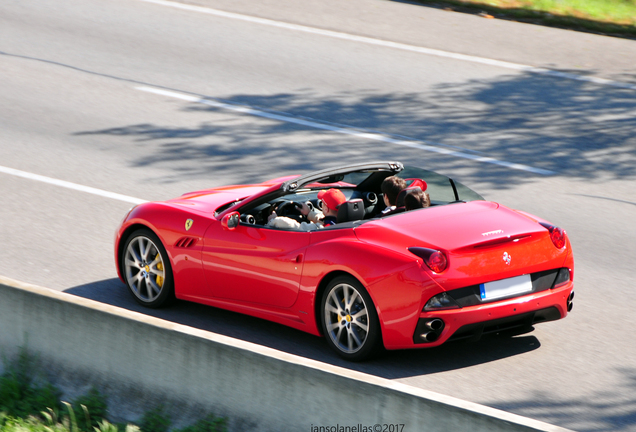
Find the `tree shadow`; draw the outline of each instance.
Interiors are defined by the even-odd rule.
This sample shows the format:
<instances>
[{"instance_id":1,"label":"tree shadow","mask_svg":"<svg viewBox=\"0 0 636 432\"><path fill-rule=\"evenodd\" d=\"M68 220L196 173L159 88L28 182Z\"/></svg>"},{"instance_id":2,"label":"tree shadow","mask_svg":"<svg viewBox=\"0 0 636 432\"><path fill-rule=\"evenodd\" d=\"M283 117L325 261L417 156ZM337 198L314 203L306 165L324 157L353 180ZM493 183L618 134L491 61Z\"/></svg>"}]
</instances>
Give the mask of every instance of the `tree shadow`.
<instances>
[{"instance_id":1,"label":"tree shadow","mask_svg":"<svg viewBox=\"0 0 636 432\"><path fill-rule=\"evenodd\" d=\"M173 171L174 177L167 176L164 181L210 173L244 183L263 180L286 173L312 170L352 161L375 159L397 159L447 173L460 169L469 179L488 184L494 188L513 188L534 178L534 173L470 159L481 156L551 171L558 175L579 179L636 179L636 99L634 90L539 75L529 72L489 79L472 80L461 84L440 84L425 93L381 93L376 91L346 92L325 97L307 89L291 94L262 95L238 94L216 101L299 119L306 119L319 124L381 134L392 139L432 146L434 151L336 134L276 119L257 117L252 121L238 123L242 114L217 116L227 110L199 103L183 102L180 112L197 114L193 118L199 119L209 113L210 119L188 127L147 124L136 124L91 131L79 131L75 135L107 135L130 138L132 145L144 148L143 156L130 161L132 167L159 165ZM461 155L445 155L449 151L459 151Z\"/></svg>"},{"instance_id":2,"label":"tree shadow","mask_svg":"<svg viewBox=\"0 0 636 432\"><path fill-rule=\"evenodd\" d=\"M169 308L151 309L139 305L119 279L108 279L68 289L64 292L74 295L195 328L238 339L318 361L390 379L395 379L436 373L465 368L529 352L539 348L540 344L536 337L527 335L512 338L500 337L486 337L477 343L454 342L435 348L416 350L405 350L386 352L377 358L363 363L353 363L343 360L330 350L323 338L265 320L217 308L179 300Z\"/></svg>"},{"instance_id":3,"label":"tree shadow","mask_svg":"<svg viewBox=\"0 0 636 432\"><path fill-rule=\"evenodd\" d=\"M533 418L540 418L549 423L563 425L574 430L583 432L610 431L633 431L636 424L636 368L622 368L616 370L621 376L619 387L627 388L627 390L615 391L611 389L594 394L568 400L558 399L546 392L538 392L531 398L525 400L491 404L495 408Z\"/></svg>"},{"instance_id":4,"label":"tree shadow","mask_svg":"<svg viewBox=\"0 0 636 432\"><path fill-rule=\"evenodd\" d=\"M395 159L451 175L461 169L463 178L459 180L485 183L496 189L508 189L533 180L536 174L495 164L468 159L465 155L490 158L551 171L558 175L587 180L636 179L636 92L632 89L527 72L432 86L424 92L384 93L376 90L354 91L325 95L310 89L275 95L236 94L212 100L258 109L268 113L278 113L327 125L338 125L363 132L376 131L388 137L432 146L437 152L340 135L278 120L252 118L245 123L239 114L219 117L213 114L229 111L198 103L183 102L179 111L196 114L194 127L151 124L129 124L98 130L76 131L77 136L100 135L129 138L132 149L130 163L131 167L160 166L168 173L153 181L168 183L190 178L211 177L210 186L261 181L276 176L371 159ZM186 91L88 70L48 60L1 52L0 55L41 62L115 80L193 95ZM593 75L593 71L558 71L578 76ZM463 152L463 156L442 154L453 150ZM210 120L200 121L201 116L210 113Z\"/></svg>"}]
</instances>

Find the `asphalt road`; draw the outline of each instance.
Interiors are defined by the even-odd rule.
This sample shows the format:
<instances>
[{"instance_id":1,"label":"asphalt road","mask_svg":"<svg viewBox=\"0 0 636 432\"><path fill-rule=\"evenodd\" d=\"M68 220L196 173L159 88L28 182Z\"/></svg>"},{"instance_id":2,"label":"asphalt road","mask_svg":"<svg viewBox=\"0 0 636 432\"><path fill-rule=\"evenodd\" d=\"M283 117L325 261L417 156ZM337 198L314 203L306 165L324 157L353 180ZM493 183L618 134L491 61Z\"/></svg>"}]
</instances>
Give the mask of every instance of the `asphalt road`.
<instances>
[{"instance_id":1,"label":"asphalt road","mask_svg":"<svg viewBox=\"0 0 636 432\"><path fill-rule=\"evenodd\" d=\"M116 276L112 253L113 232L133 200L168 199L190 190L253 181L368 159L395 159L447 174L481 192L486 198L542 216L568 230L575 253L575 306L568 319L539 325L533 333L511 339L489 339L476 344L456 344L429 350L392 352L367 364L347 364L331 354L323 340L271 323L212 308L182 302L171 309L143 312L329 363L351 368L581 431L636 431L636 328L633 271L636 254L636 42L482 18L403 3L374 0L325 1L273 0L196 0L188 3L238 14L227 16L201 9L188 10L137 0L41 0L37 2L5 0L0 5L0 275L140 311ZM381 140L342 133L343 129L379 133ZM68 187L75 185L94 188L88 192Z\"/></svg>"}]
</instances>

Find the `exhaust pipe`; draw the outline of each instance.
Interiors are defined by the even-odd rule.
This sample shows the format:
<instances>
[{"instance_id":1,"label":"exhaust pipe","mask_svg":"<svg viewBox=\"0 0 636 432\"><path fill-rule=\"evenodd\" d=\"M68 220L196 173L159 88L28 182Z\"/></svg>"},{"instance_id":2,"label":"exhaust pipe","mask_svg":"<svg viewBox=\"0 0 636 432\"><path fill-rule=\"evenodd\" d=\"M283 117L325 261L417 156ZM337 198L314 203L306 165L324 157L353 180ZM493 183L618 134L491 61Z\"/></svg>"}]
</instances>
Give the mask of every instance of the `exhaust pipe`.
<instances>
[{"instance_id":1,"label":"exhaust pipe","mask_svg":"<svg viewBox=\"0 0 636 432\"><path fill-rule=\"evenodd\" d=\"M432 342L436 341L438 337L437 333L433 332L428 332L420 335L420 337L428 342Z\"/></svg>"},{"instance_id":2,"label":"exhaust pipe","mask_svg":"<svg viewBox=\"0 0 636 432\"><path fill-rule=\"evenodd\" d=\"M573 293L572 291L567 300L567 311L569 312L572 310L573 306L574 291Z\"/></svg>"},{"instance_id":3,"label":"exhaust pipe","mask_svg":"<svg viewBox=\"0 0 636 432\"><path fill-rule=\"evenodd\" d=\"M442 329L443 325L443 321L440 319L434 319L427 322L426 323L426 327L433 331L438 331Z\"/></svg>"},{"instance_id":4,"label":"exhaust pipe","mask_svg":"<svg viewBox=\"0 0 636 432\"><path fill-rule=\"evenodd\" d=\"M423 318L419 320L419 321L415 330L414 336L414 343L429 343L436 342L440 337L445 327L445 324L443 320L439 318Z\"/></svg>"}]
</instances>

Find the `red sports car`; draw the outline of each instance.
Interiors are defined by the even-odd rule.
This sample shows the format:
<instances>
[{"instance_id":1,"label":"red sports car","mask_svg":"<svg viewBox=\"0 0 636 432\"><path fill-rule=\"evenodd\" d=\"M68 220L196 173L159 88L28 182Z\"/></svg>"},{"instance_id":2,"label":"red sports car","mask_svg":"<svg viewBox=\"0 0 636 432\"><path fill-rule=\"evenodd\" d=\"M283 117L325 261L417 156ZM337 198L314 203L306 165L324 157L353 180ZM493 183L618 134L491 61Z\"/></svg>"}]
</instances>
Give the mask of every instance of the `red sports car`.
<instances>
[{"instance_id":1,"label":"red sports car","mask_svg":"<svg viewBox=\"0 0 636 432\"><path fill-rule=\"evenodd\" d=\"M564 318L573 306L573 253L565 231L535 216L484 200L480 195L448 177L392 161L352 165L295 176L279 178L254 185L236 185L189 193L172 200L139 204L128 213L116 235L115 255L119 276L140 304L158 308L177 298L240 312L283 324L317 335L324 335L330 347L347 360L365 360L383 346L388 350L439 346L449 340L476 339L487 333L522 333L532 330L533 324ZM337 223L329 226L309 223L300 208L322 207L318 195L324 189L338 189L347 200L337 208ZM407 188L399 195L396 211L387 215L380 185L389 175L406 179ZM402 197L418 189L430 194L430 207L400 212ZM268 222L273 212L291 222L287 228L275 228Z\"/></svg>"}]
</instances>

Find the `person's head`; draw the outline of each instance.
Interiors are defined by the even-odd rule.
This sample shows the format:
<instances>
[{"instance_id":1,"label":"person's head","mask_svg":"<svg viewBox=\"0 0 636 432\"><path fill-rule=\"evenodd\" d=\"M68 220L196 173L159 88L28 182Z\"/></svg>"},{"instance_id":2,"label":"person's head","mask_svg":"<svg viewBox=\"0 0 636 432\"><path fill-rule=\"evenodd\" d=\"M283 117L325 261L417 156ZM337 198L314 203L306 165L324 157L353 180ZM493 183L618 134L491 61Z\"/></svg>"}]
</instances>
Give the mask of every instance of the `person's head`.
<instances>
[{"instance_id":1,"label":"person's head","mask_svg":"<svg viewBox=\"0 0 636 432\"><path fill-rule=\"evenodd\" d=\"M385 178L381 185L381 191L384 195L385 205L390 206L396 205L398 195L406 186L406 182L404 179L394 176L390 176Z\"/></svg>"},{"instance_id":2,"label":"person's head","mask_svg":"<svg viewBox=\"0 0 636 432\"><path fill-rule=\"evenodd\" d=\"M429 194L425 192L420 190L416 190L415 192L410 193L405 196L404 200L406 211L410 210L428 207L430 206L430 199Z\"/></svg>"},{"instance_id":3,"label":"person's head","mask_svg":"<svg viewBox=\"0 0 636 432\"><path fill-rule=\"evenodd\" d=\"M322 190L318 193L317 198L321 200L323 204L322 207L323 214L327 216L337 216L338 209L340 205L346 201L346 198L342 192L338 189L333 188L328 190Z\"/></svg>"}]
</instances>

